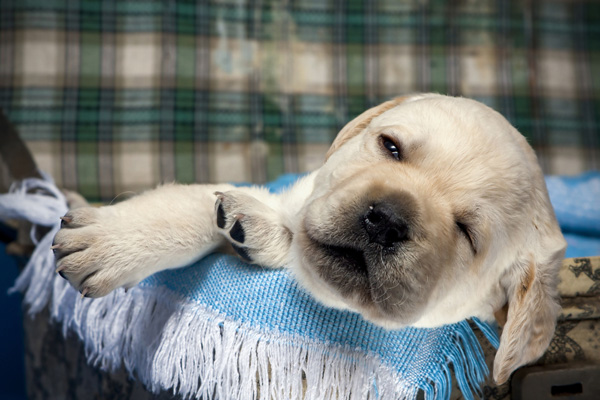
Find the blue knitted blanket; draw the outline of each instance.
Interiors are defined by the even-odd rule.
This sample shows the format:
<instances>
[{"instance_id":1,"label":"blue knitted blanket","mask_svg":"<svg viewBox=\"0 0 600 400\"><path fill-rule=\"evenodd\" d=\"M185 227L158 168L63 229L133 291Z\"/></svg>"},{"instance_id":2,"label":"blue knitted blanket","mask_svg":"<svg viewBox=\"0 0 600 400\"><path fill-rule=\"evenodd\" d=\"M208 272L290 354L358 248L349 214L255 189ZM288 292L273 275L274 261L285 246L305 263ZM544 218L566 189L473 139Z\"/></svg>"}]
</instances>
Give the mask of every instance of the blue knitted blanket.
<instances>
[{"instance_id":1,"label":"blue knitted blanket","mask_svg":"<svg viewBox=\"0 0 600 400\"><path fill-rule=\"evenodd\" d=\"M568 244L566 254L566 258L596 256L600 255L600 171L591 171L582 175L567 177L552 176L545 178L552 204L562 231Z\"/></svg>"},{"instance_id":2,"label":"blue knitted blanket","mask_svg":"<svg viewBox=\"0 0 600 400\"><path fill-rule=\"evenodd\" d=\"M421 390L426 399L446 399L451 396L451 368L466 399L480 394L479 387L488 373L481 349L471 328L466 321L433 329L410 328L393 331L383 329L365 321L356 313L329 309L317 303L293 281L286 270L269 270L246 264L231 256L213 254L188 267L155 274L127 292L118 290L101 299L83 298L55 273L50 243L58 228L58 217L66 212L66 204L61 194L49 180L26 180L0 199L1 217L25 217L36 224L53 227L51 232L40 241L27 267L17 281L14 289L23 292L31 313L36 313L48 304L53 318L62 324L65 333L69 330L76 332L84 343L90 362L106 369L124 366L151 390L168 389L183 396L222 399L294 399L303 397L307 399L414 399ZM482 321L474 321L495 347L499 343L494 329ZM270 185L270 190L277 190L296 178L287 176ZM52 196L27 193L32 187L42 188Z\"/></svg>"}]
</instances>

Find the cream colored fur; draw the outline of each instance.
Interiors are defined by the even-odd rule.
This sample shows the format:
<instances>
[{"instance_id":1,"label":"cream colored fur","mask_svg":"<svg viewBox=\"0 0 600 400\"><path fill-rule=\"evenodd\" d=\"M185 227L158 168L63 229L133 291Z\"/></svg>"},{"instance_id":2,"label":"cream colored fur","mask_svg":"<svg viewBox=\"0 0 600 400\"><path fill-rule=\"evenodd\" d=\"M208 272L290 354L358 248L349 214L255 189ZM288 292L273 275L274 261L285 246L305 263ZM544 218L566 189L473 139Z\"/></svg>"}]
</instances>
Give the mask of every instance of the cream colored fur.
<instances>
[{"instance_id":1,"label":"cream colored fur","mask_svg":"<svg viewBox=\"0 0 600 400\"><path fill-rule=\"evenodd\" d=\"M256 263L266 267L287 267L316 299L329 306L353 310L374 322L390 329L403 326L434 327L473 317L489 320L508 302L508 317L494 365L494 379L504 383L515 369L542 356L552 337L558 310L556 287L557 272L564 254L565 243L555 219L536 157L522 136L498 113L472 100L427 94L396 99L368 111L347 125L334 142L323 166L300 180L286 192L276 195L258 187L236 188L230 185L165 185L115 205L98 208L83 207L71 210L55 239L57 270L85 295L99 298L120 287L130 287L157 271L184 266L232 242ZM365 215L373 204L387 204L399 212L408 227L407 236L387 247L374 243L364 234ZM401 160L393 158L383 142L390 139L401 149ZM239 222L244 229L243 243L234 240L232 227ZM221 212L223 227L217 227L217 213ZM346 249L360 261L341 253Z\"/></svg>"}]
</instances>

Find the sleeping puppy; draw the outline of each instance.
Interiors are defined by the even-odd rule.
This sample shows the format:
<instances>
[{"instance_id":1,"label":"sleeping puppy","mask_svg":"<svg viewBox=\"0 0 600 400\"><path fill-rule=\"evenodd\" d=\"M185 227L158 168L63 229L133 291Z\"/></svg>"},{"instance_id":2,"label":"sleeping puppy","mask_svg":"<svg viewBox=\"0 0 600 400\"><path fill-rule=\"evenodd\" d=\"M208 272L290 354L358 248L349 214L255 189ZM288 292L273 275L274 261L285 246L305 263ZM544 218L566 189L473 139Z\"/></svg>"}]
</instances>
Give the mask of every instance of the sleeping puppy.
<instances>
[{"instance_id":1,"label":"sleeping puppy","mask_svg":"<svg viewBox=\"0 0 600 400\"><path fill-rule=\"evenodd\" d=\"M230 185L165 185L113 206L73 209L65 216L53 246L57 260L57 271L87 297L101 297L120 287L129 288L157 271L183 266L229 244L244 259L266 267L288 267L301 284L319 301L331 307L353 310L376 324L392 329L406 326L431 327L454 323L473 316L488 321L508 303L507 317L494 365L495 382L504 383L515 369L542 356L553 334L559 306L557 302L557 276L566 245L555 218L536 157L524 138L499 114L476 101L426 93L395 99L368 110L345 126L334 141L321 168L309 174L281 194L272 194L260 187L237 188Z\"/></svg>"}]
</instances>

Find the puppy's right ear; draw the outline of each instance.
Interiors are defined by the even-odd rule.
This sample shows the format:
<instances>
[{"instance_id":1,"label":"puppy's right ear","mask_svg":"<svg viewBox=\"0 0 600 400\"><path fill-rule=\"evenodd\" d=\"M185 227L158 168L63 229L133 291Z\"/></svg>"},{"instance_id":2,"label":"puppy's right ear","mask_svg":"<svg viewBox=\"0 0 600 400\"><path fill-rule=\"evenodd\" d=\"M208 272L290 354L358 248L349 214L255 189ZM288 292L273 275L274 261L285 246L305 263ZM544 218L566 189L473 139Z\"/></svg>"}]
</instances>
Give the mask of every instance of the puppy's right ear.
<instances>
[{"instance_id":1,"label":"puppy's right ear","mask_svg":"<svg viewBox=\"0 0 600 400\"><path fill-rule=\"evenodd\" d=\"M352 138L357 135L368 126L372 119L395 107L411 97L412 96L406 96L404 97L398 97L383 103L364 112L346 124L338 134L327 153L325 159L326 160L345 143Z\"/></svg>"},{"instance_id":2,"label":"puppy's right ear","mask_svg":"<svg viewBox=\"0 0 600 400\"><path fill-rule=\"evenodd\" d=\"M494 361L493 376L497 384L501 384L507 381L511 373L519 367L536 360L543 355L553 336L560 307L558 301L557 284L558 272L564 256L564 245L548 257L540 260L534 254L525 264L513 267L504 278L508 300L508 310L506 323L503 328L499 347Z\"/></svg>"}]
</instances>

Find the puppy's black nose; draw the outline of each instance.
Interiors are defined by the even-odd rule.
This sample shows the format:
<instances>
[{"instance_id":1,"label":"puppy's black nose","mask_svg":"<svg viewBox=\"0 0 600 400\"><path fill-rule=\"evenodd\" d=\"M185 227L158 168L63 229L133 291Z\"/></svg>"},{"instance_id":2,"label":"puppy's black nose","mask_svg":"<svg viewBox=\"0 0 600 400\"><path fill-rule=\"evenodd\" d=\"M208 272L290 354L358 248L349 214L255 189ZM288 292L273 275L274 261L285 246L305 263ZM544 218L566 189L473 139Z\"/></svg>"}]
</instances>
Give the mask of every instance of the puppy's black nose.
<instances>
[{"instance_id":1,"label":"puppy's black nose","mask_svg":"<svg viewBox=\"0 0 600 400\"><path fill-rule=\"evenodd\" d=\"M397 243L406 239L408 234L408 227L406 222L395 212L393 208L385 204L377 204L369 207L369 210L363 215L363 226L369 237L370 243L377 243L385 247L390 247Z\"/></svg>"}]
</instances>

